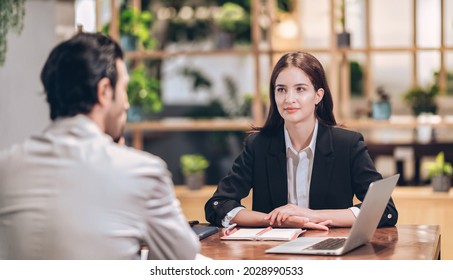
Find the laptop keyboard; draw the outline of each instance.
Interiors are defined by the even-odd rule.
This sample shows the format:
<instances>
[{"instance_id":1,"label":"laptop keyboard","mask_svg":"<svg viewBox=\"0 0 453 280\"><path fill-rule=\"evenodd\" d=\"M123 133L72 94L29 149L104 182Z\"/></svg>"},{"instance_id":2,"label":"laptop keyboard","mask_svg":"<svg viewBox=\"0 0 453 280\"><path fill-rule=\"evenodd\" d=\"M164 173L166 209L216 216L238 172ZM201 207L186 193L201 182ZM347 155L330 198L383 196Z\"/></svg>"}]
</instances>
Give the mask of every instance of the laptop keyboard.
<instances>
[{"instance_id":1,"label":"laptop keyboard","mask_svg":"<svg viewBox=\"0 0 453 280\"><path fill-rule=\"evenodd\" d=\"M308 248L306 249L313 250L334 250L342 247L344 244L346 240L346 238L328 238L311 246Z\"/></svg>"}]
</instances>

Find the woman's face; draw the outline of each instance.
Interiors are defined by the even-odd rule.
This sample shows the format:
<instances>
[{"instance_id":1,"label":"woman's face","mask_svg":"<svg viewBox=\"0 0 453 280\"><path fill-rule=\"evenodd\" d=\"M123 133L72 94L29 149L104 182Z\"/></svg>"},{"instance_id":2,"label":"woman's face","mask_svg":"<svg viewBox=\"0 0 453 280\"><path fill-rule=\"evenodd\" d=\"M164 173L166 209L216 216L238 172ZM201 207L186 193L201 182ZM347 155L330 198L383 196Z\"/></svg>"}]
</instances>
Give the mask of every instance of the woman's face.
<instances>
[{"instance_id":1,"label":"woman's face","mask_svg":"<svg viewBox=\"0 0 453 280\"><path fill-rule=\"evenodd\" d=\"M303 122L315 119L315 105L321 101L325 91L321 88L315 91L314 87L308 76L300 69L296 67L289 67L282 70L276 78L275 87L275 101L279 112L286 124Z\"/></svg>"}]
</instances>

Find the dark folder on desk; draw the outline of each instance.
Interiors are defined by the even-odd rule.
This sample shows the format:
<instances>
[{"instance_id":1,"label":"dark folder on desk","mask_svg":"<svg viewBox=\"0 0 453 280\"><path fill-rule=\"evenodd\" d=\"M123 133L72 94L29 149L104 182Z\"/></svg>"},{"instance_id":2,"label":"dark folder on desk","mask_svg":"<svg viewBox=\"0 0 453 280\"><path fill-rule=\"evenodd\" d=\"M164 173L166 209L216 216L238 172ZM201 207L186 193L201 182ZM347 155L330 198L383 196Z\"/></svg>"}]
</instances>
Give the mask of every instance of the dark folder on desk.
<instances>
[{"instance_id":1,"label":"dark folder on desk","mask_svg":"<svg viewBox=\"0 0 453 280\"><path fill-rule=\"evenodd\" d=\"M194 225L194 226L191 227L192 229L199 238L199 240L201 240L209 236L218 232L219 230L217 227L213 226Z\"/></svg>"}]
</instances>

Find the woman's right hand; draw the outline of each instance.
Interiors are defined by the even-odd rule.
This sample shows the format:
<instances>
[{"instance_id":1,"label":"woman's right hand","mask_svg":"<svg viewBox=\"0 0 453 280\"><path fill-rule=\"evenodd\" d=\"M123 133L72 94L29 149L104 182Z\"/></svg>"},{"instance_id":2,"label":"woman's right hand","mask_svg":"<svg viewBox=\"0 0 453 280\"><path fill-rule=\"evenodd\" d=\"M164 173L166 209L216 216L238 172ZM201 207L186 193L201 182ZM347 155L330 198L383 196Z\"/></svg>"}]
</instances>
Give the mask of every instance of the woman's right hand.
<instances>
[{"instance_id":1,"label":"woman's right hand","mask_svg":"<svg viewBox=\"0 0 453 280\"><path fill-rule=\"evenodd\" d=\"M290 216L280 225L278 226L283 227L292 227L297 228L295 227L308 229L323 230L328 231L329 227L328 226L333 222L330 220L323 221L318 223L310 222L308 218L299 216Z\"/></svg>"},{"instance_id":2,"label":"woman's right hand","mask_svg":"<svg viewBox=\"0 0 453 280\"><path fill-rule=\"evenodd\" d=\"M235 216L230 223L235 223L240 226L257 227L265 227L269 226L276 227L304 228L308 229L325 230L329 230L328 226L333 222L328 220L317 223L309 220L310 219L301 215L291 215L286 218L283 222L279 223L274 221L271 225L271 221L269 218L269 214L264 213L250 210L246 209L242 209Z\"/></svg>"}]
</instances>

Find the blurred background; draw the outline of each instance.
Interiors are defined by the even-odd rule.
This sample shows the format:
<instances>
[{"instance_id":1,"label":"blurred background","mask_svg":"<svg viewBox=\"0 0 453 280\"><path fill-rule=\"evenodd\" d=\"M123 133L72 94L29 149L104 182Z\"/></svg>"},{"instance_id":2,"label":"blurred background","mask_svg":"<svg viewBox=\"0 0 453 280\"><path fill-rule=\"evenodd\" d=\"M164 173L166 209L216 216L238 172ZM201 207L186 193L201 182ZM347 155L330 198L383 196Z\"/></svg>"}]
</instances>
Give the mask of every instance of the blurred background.
<instances>
[{"instance_id":1,"label":"blurred background","mask_svg":"<svg viewBox=\"0 0 453 280\"><path fill-rule=\"evenodd\" d=\"M1 26L0 75L0 149L42 130L49 123L48 110L39 80L39 73L52 46L81 30L89 32L103 32L118 40L125 51L131 79L128 91L131 108L125 133L127 144L160 156L166 161L177 185L185 184L181 156L189 154L201 154L209 162L205 174L205 184L215 185L228 171L242 147L242 143L251 125L262 125L267 112L269 75L275 62L284 53L298 50L313 53L324 65L333 95L337 120L346 127L362 132L378 169L384 176L399 172L403 173L399 185L421 185L429 183L427 173L421 166L443 150L447 161L452 161L453 125L453 0L317 0L249 0L243 1L196 0L2 0ZM5 13L8 4L15 6L14 13Z\"/></svg>"}]
</instances>

